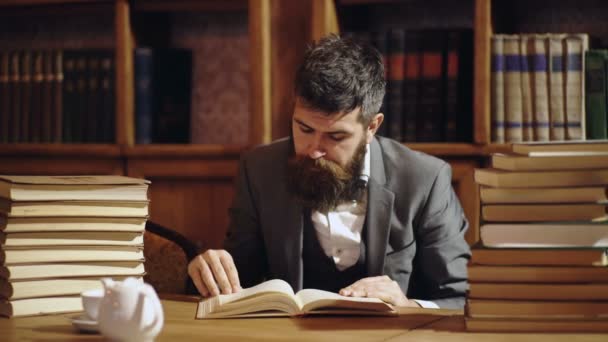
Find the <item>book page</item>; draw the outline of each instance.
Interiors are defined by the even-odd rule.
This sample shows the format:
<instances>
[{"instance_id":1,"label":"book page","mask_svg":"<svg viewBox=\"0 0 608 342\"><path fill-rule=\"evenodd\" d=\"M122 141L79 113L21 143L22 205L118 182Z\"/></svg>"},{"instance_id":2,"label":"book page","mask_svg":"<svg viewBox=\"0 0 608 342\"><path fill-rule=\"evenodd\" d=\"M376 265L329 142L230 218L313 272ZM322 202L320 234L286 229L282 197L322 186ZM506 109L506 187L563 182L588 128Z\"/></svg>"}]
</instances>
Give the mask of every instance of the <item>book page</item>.
<instances>
[{"instance_id":1,"label":"book page","mask_svg":"<svg viewBox=\"0 0 608 342\"><path fill-rule=\"evenodd\" d=\"M370 298L348 297L327 291L312 289L305 289L298 292L296 296L302 304L302 311L306 312L318 309L342 309L341 312L345 309L351 309L354 311L391 312L395 311L390 305L377 298Z\"/></svg>"},{"instance_id":2,"label":"book page","mask_svg":"<svg viewBox=\"0 0 608 342\"><path fill-rule=\"evenodd\" d=\"M219 295L219 301L220 305L224 305L233 302L242 300L251 297L258 296L265 293L281 293L291 297L295 296L293 290L288 283L280 279L274 279L262 283L252 287L244 289L236 293L223 295Z\"/></svg>"},{"instance_id":3,"label":"book page","mask_svg":"<svg viewBox=\"0 0 608 342\"><path fill-rule=\"evenodd\" d=\"M279 279L273 279L260 284L253 287L244 289L236 293L216 296L203 300L199 303L197 311L197 318L216 318L223 317L240 316L244 314L265 311L279 311L284 313L293 314L299 312L299 307L292 288L287 282Z\"/></svg>"}]
</instances>

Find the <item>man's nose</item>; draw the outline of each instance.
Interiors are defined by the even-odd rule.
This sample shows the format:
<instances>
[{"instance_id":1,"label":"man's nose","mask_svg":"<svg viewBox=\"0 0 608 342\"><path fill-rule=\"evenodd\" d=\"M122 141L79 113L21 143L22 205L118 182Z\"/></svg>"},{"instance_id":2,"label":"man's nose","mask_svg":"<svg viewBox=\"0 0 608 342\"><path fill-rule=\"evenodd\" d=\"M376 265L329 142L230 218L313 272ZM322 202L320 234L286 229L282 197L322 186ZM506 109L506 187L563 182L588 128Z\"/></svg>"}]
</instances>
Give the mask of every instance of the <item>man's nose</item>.
<instances>
[{"instance_id":1,"label":"man's nose","mask_svg":"<svg viewBox=\"0 0 608 342\"><path fill-rule=\"evenodd\" d=\"M326 152L321 143L320 137L314 137L309 144L307 151L307 155L312 159L318 159L326 155Z\"/></svg>"}]
</instances>

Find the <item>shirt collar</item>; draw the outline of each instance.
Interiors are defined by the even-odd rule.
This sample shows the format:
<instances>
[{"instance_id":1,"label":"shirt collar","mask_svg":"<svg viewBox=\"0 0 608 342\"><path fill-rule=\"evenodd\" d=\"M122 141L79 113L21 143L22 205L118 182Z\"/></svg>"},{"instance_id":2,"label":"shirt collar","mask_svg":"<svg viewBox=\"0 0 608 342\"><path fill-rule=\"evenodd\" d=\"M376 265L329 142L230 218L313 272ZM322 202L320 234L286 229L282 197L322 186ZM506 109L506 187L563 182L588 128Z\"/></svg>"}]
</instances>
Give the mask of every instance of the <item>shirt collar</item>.
<instances>
[{"instance_id":1,"label":"shirt collar","mask_svg":"<svg viewBox=\"0 0 608 342\"><path fill-rule=\"evenodd\" d=\"M371 153L370 144L366 144L366 153L364 157L364 161L362 167L360 178L367 185L368 182L370 177L371 161Z\"/></svg>"}]
</instances>

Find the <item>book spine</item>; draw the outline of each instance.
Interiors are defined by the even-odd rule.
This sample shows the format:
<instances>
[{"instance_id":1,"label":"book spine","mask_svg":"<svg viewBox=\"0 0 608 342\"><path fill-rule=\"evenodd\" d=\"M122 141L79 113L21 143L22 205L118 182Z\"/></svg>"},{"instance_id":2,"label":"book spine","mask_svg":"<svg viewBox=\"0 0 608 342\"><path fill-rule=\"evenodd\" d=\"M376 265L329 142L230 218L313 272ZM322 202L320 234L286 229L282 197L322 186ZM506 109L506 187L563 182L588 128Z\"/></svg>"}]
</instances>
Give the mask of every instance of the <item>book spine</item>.
<instances>
[{"instance_id":1,"label":"book spine","mask_svg":"<svg viewBox=\"0 0 608 342\"><path fill-rule=\"evenodd\" d=\"M458 83L457 87L458 91L458 103L457 132L458 140L468 142L473 141L473 128L474 124L473 115L473 63L474 47L473 49L474 34L473 30L468 29L460 31L459 47Z\"/></svg>"},{"instance_id":2,"label":"book spine","mask_svg":"<svg viewBox=\"0 0 608 342\"><path fill-rule=\"evenodd\" d=\"M44 79L43 70L43 55L42 51L37 51L33 53L33 61L31 95L31 110L29 130L30 130L30 142L43 142L42 136L43 108L43 83Z\"/></svg>"},{"instance_id":3,"label":"book spine","mask_svg":"<svg viewBox=\"0 0 608 342\"><path fill-rule=\"evenodd\" d=\"M533 86L533 128L535 141L550 141L550 125L549 106L548 61L549 57L546 38L541 35L533 35L531 39L532 41L532 51L530 67Z\"/></svg>"},{"instance_id":4,"label":"book spine","mask_svg":"<svg viewBox=\"0 0 608 342\"><path fill-rule=\"evenodd\" d=\"M403 29L393 29L389 31L389 53L388 57L389 69L387 84L388 107L387 110L389 137L398 141L403 141L403 122L402 118L404 109L403 101L404 73L405 32Z\"/></svg>"},{"instance_id":5,"label":"book spine","mask_svg":"<svg viewBox=\"0 0 608 342\"><path fill-rule=\"evenodd\" d=\"M153 124L153 141L160 143L190 143L191 102L192 82L192 50L171 48L173 49L160 49L154 52L155 57L152 81L154 93ZM163 94L162 98L156 94Z\"/></svg>"},{"instance_id":6,"label":"book spine","mask_svg":"<svg viewBox=\"0 0 608 342\"><path fill-rule=\"evenodd\" d=\"M0 143L5 143L9 142L10 109L10 86L9 82L10 78L10 70L9 53L6 51L0 51Z\"/></svg>"},{"instance_id":7,"label":"book spine","mask_svg":"<svg viewBox=\"0 0 608 342\"><path fill-rule=\"evenodd\" d=\"M19 142L31 142L30 127L32 104L32 52L26 49L21 55L21 80L20 84L21 90L21 101L20 134L20 138Z\"/></svg>"},{"instance_id":8,"label":"book spine","mask_svg":"<svg viewBox=\"0 0 608 342\"><path fill-rule=\"evenodd\" d=\"M491 37L492 57L491 84L491 110L492 122L491 126L492 142L499 143L505 143L505 131L504 127L505 119L505 107L504 102L505 98L504 89L504 74L505 66L504 43L504 35L495 35Z\"/></svg>"},{"instance_id":9,"label":"book spine","mask_svg":"<svg viewBox=\"0 0 608 342\"><path fill-rule=\"evenodd\" d=\"M149 144L153 142L153 87L153 68L154 58L152 49L146 48L136 48L134 52L135 53L134 62L135 98L135 108L136 144Z\"/></svg>"},{"instance_id":10,"label":"book spine","mask_svg":"<svg viewBox=\"0 0 608 342\"><path fill-rule=\"evenodd\" d=\"M66 50L63 53L63 65L64 73L63 92L62 97L63 101L62 124L62 141L66 143L76 142L73 136L73 127L75 123L75 118L77 109L76 94L76 57L74 51Z\"/></svg>"},{"instance_id":11,"label":"book spine","mask_svg":"<svg viewBox=\"0 0 608 342\"><path fill-rule=\"evenodd\" d=\"M78 143L86 142L86 131L88 116L87 112L89 108L87 106L89 98L88 88L87 61L86 51L80 50L75 51L76 56L75 67L75 95L74 93L75 110L72 117L72 123L71 128L72 132L73 142Z\"/></svg>"},{"instance_id":12,"label":"book spine","mask_svg":"<svg viewBox=\"0 0 608 342\"><path fill-rule=\"evenodd\" d=\"M442 129L444 125L442 122L444 116L442 103L443 97L443 85L442 78L444 73L443 66L443 57L446 37L445 32L439 31L422 32L423 36L421 47L421 74L419 100L419 108L417 120L417 141L424 142L435 142L443 140L443 134Z\"/></svg>"},{"instance_id":13,"label":"book spine","mask_svg":"<svg viewBox=\"0 0 608 342\"><path fill-rule=\"evenodd\" d=\"M371 33L370 39L371 43L379 52L381 54L384 66L385 75L385 79L387 80L389 71L388 54L388 46L387 31L377 31ZM384 97L383 102L379 111L384 114L384 120L376 134L386 137L390 136L388 130L389 122L387 113L388 103L389 101L387 92Z\"/></svg>"},{"instance_id":14,"label":"book spine","mask_svg":"<svg viewBox=\"0 0 608 342\"><path fill-rule=\"evenodd\" d=\"M550 132L551 140L565 140L565 117L564 110L565 108L563 71L564 57L563 40L561 35L554 34L550 34L547 39L549 40L549 54L550 58L549 75L549 91L550 127Z\"/></svg>"},{"instance_id":15,"label":"book spine","mask_svg":"<svg viewBox=\"0 0 608 342\"><path fill-rule=\"evenodd\" d=\"M531 74L530 70L532 49L532 41L529 35L520 35L521 75L522 103L522 141L534 141L533 122L533 115L532 102L533 86Z\"/></svg>"},{"instance_id":16,"label":"book spine","mask_svg":"<svg viewBox=\"0 0 608 342\"><path fill-rule=\"evenodd\" d=\"M419 45L420 37L419 33L414 31L406 32L405 45L404 95L404 102L403 106L404 110L404 123L405 127L404 134L404 141L411 142L416 141L417 128L416 125L418 109L418 98L421 62L420 61L421 58Z\"/></svg>"},{"instance_id":17,"label":"book spine","mask_svg":"<svg viewBox=\"0 0 608 342\"><path fill-rule=\"evenodd\" d=\"M12 112L11 119L11 130L9 138L9 142L19 142L21 139L21 132L20 121L22 104L21 103L21 79L20 66L21 60L19 51L13 51L11 54L11 72L10 81L12 90L10 95Z\"/></svg>"},{"instance_id":18,"label":"book spine","mask_svg":"<svg viewBox=\"0 0 608 342\"><path fill-rule=\"evenodd\" d=\"M62 50L57 50L52 52L52 65L54 77L53 76L52 93L52 105L51 118L52 134L51 132L52 142L58 143L63 141L63 135L64 119L63 115L64 111L64 97L63 99L64 87L64 54Z\"/></svg>"},{"instance_id":19,"label":"book spine","mask_svg":"<svg viewBox=\"0 0 608 342\"><path fill-rule=\"evenodd\" d=\"M606 95L607 93L607 79L606 60L608 60L608 50L590 50L585 53L585 87L586 93L585 97L586 107L586 135L587 139L608 139L608 118L607 114L608 108Z\"/></svg>"},{"instance_id":20,"label":"book spine","mask_svg":"<svg viewBox=\"0 0 608 342\"><path fill-rule=\"evenodd\" d=\"M566 140L585 140L585 129L584 80L583 68L584 62L584 54L588 47L588 38L586 34L579 34L566 37L565 42L566 59L564 72L565 82L565 98Z\"/></svg>"},{"instance_id":21,"label":"book spine","mask_svg":"<svg viewBox=\"0 0 608 342\"><path fill-rule=\"evenodd\" d=\"M505 142L522 142L522 121L523 115L521 79L521 61L519 39L519 35L509 35L504 37L505 67L504 79L505 83L504 87L505 101Z\"/></svg>"},{"instance_id":22,"label":"book spine","mask_svg":"<svg viewBox=\"0 0 608 342\"><path fill-rule=\"evenodd\" d=\"M444 117L445 131L444 133L446 141L458 141L458 116L465 113L459 113L458 103L459 105L458 91L459 69L459 58L460 32L448 32L447 37L447 48L445 49L446 55L444 58L444 84L445 88L444 93L444 103L445 107L444 111L445 119Z\"/></svg>"},{"instance_id":23,"label":"book spine","mask_svg":"<svg viewBox=\"0 0 608 342\"><path fill-rule=\"evenodd\" d=\"M114 98L115 86L115 79L114 75L115 71L114 66L114 56L113 51L105 51L101 57L100 96L101 105L103 112L101 117L102 125L102 142L111 143L114 141L115 129L115 102Z\"/></svg>"},{"instance_id":24,"label":"book spine","mask_svg":"<svg viewBox=\"0 0 608 342\"><path fill-rule=\"evenodd\" d=\"M53 124L52 120L53 106L53 83L55 83L53 69L53 51L44 51L43 54L42 76L41 95L42 99L41 104L41 141L47 143L52 142Z\"/></svg>"},{"instance_id":25,"label":"book spine","mask_svg":"<svg viewBox=\"0 0 608 342\"><path fill-rule=\"evenodd\" d=\"M101 111L99 97L100 59L99 55L102 51L94 50L86 52L86 94L86 110L83 114L83 118L85 118L83 141L91 143L100 142L100 137L102 133L100 129L101 119L100 121Z\"/></svg>"}]
</instances>

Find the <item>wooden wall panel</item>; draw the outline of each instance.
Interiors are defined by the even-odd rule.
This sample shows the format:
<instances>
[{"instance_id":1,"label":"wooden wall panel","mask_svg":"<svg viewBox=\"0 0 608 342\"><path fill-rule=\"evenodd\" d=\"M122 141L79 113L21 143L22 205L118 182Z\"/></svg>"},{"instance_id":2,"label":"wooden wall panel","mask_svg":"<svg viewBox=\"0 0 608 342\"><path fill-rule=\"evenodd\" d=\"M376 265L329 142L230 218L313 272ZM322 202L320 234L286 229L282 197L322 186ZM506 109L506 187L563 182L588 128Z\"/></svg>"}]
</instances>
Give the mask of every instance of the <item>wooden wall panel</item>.
<instances>
[{"instance_id":1,"label":"wooden wall panel","mask_svg":"<svg viewBox=\"0 0 608 342\"><path fill-rule=\"evenodd\" d=\"M173 178L145 177L152 181L149 194L151 202L150 206L151 220L181 233L196 243L199 247L210 248L221 248L228 224L228 215L227 211L233 196L233 184L231 180L179 179Z\"/></svg>"},{"instance_id":2,"label":"wooden wall panel","mask_svg":"<svg viewBox=\"0 0 608 342\"><path fill-rule=\"evenodd\" d=\"M227 210L232 200L234 191L233 184L238 166L238 153L219 154L206 152L185 154L173 153L169 150L160 152L155 155L137 148L127 151L127 172L129 176L145 178L152 182L149 192L150 202L150 219L158 223L181 233L203 248L221 248L228 224Z\"/></svg>"}]
</instances>

